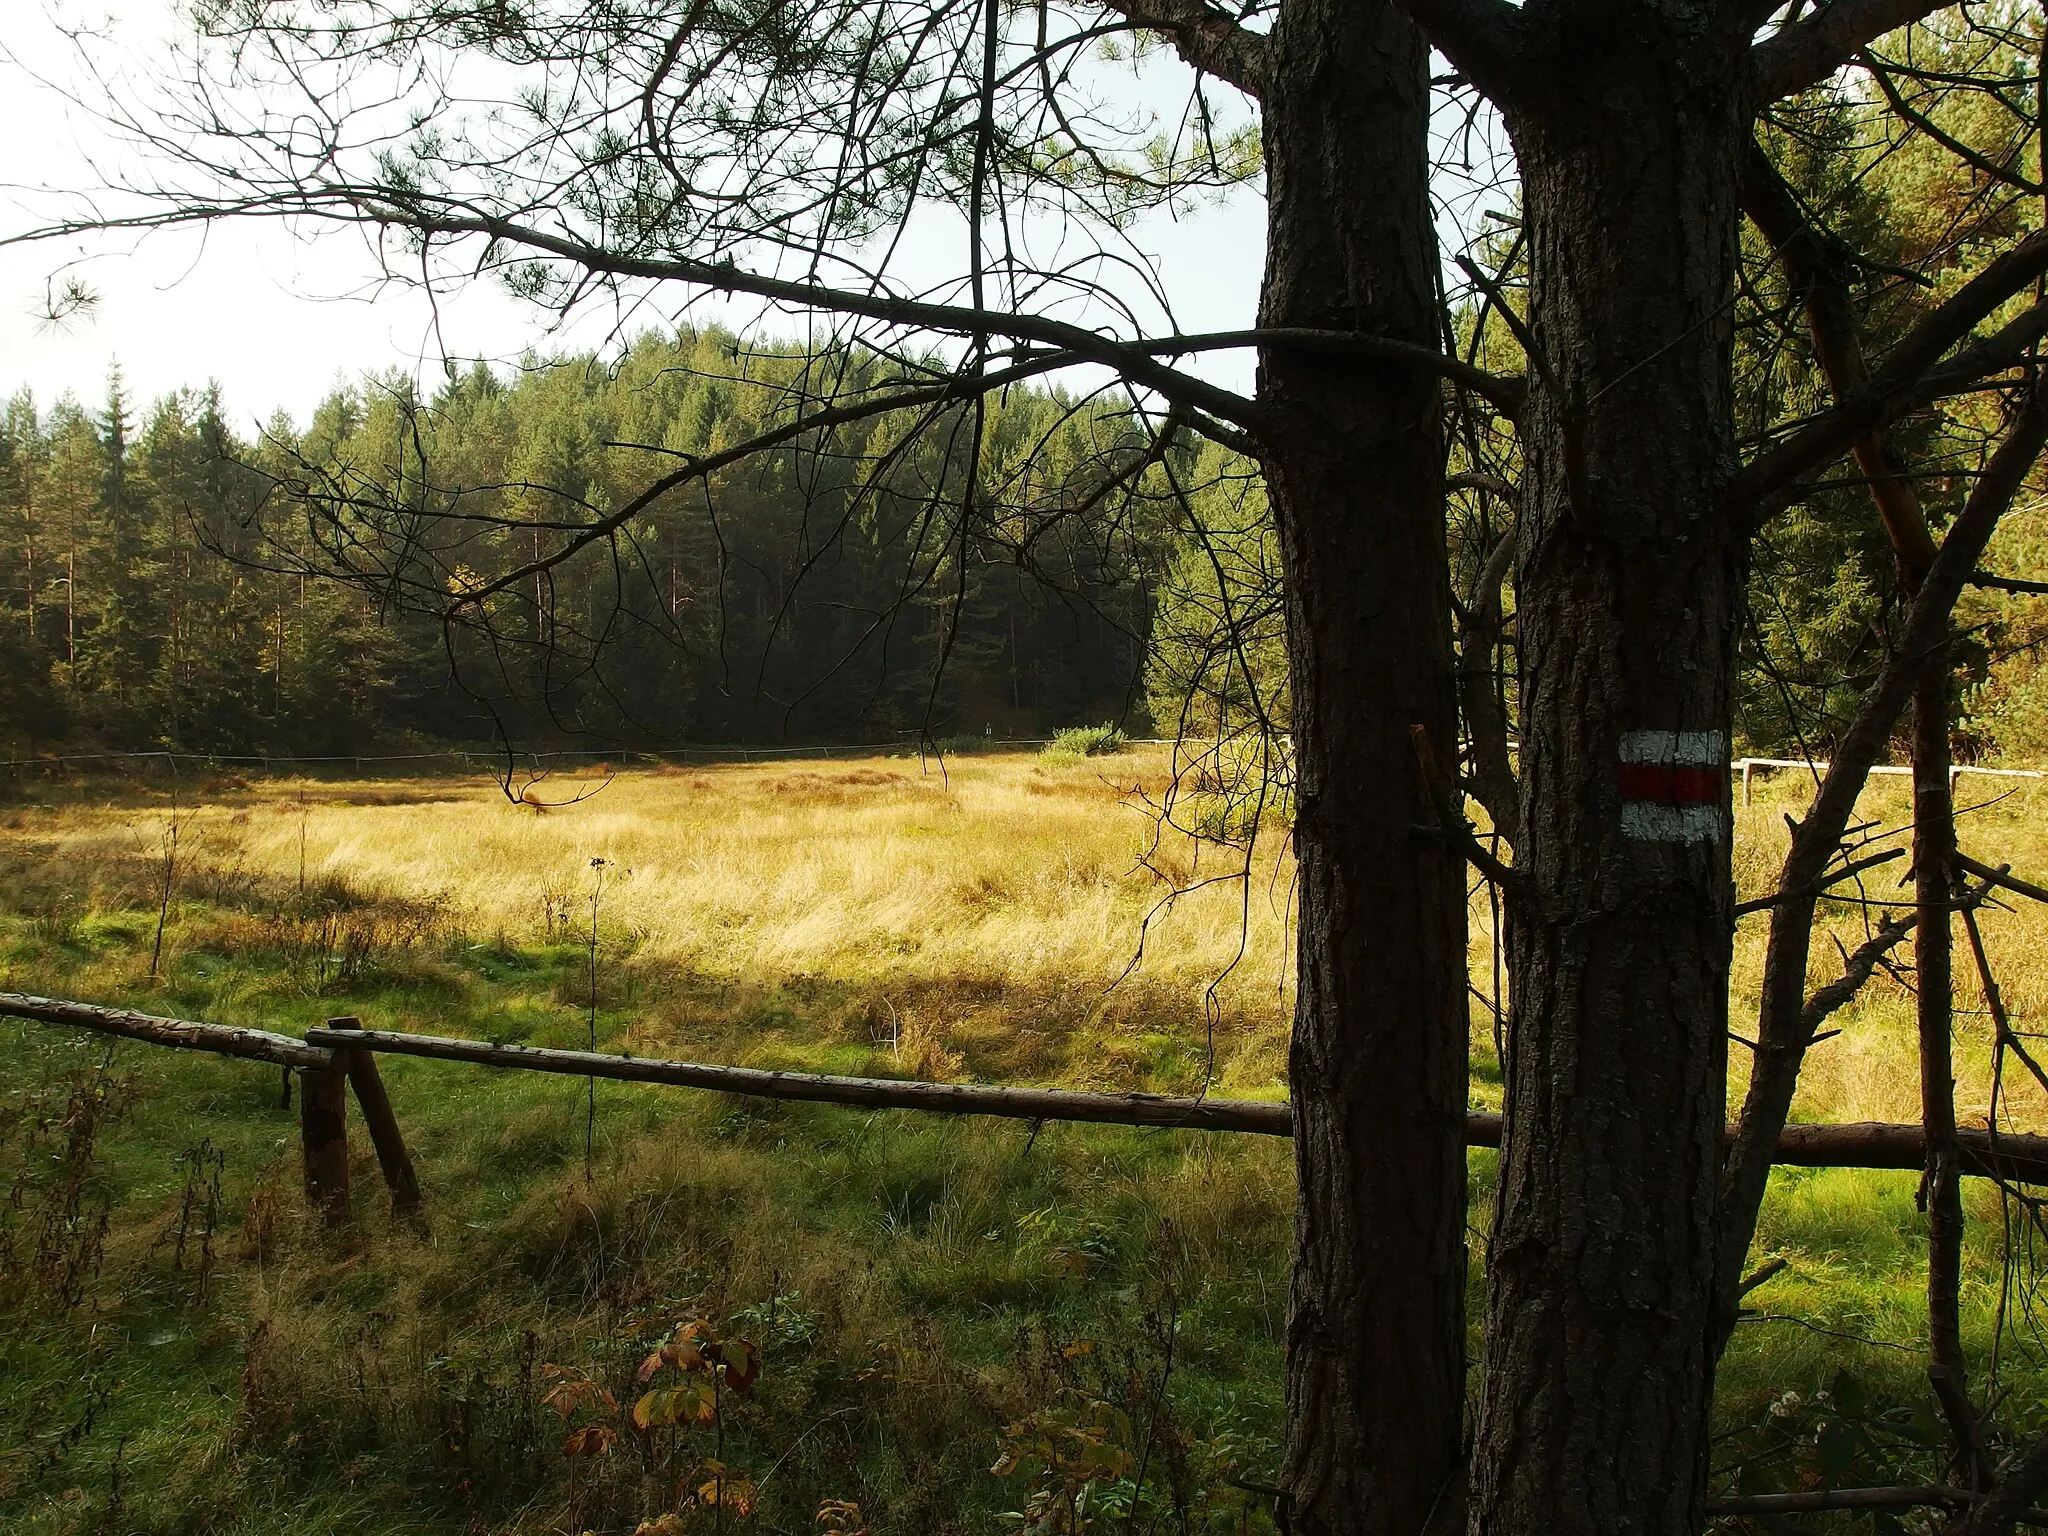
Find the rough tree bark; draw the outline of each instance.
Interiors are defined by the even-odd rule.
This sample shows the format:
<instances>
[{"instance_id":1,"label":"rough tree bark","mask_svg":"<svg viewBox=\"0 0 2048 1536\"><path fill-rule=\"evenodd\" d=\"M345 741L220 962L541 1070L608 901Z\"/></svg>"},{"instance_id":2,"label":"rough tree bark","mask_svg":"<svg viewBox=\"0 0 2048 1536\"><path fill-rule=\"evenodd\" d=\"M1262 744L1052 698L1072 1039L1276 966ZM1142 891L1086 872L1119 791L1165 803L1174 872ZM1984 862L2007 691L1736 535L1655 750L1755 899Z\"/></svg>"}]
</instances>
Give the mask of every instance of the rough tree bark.
<instances>
[{"instance_id":1,"label":"rough tree bark","mask_svg":"<svg viewBox=\"0 0 2048 1536\"><path fill-rule=\"evenodd\" d=\"M1519 422L1526 457L1517 576L1522 672L1520 893L1509 922L1513 1010L1499 1195L1490 1250L1486 1378L1477 1422L1471 1530L1692 1535L1703 1524L1712 1364L1709 1336L1726 1051L1726 979L1732 923L1725 729L1746 532L1717 507L1734 467L1729 314L1737 245L1737 167L1746 129L1738 37L1718 6L1631 8L1624 26L1605 7L1524 12L1522 85L1504 104L1524 179L1537 385Z\"/></svg>"},{"instance_id":2,"label":"rough tree bark","mask_svg":"<svg viewBox=\"0 0 2048 1536\"><path fill-rule=\"evenodd\" d=\"M1264 457L1282 551L1288 605L1300 903L1299 991L1290 1064L1300 1194L1287 1339L1288 1452L1283 1478L1292 1532L1409 1535L1456 1520L1462 1494L1464 1121L1467 1048L1464 864L1459 842L1440 831L1433 773L1454 767L1456 708L1442 506L1441 392L1431 372L1272 348L1261 356ZM1414 26L1385 0L1286 0L1271 34L1263 137L1269 178L1269 245L1261 324L1351 331L1437 346L1436 256L1427 200L1428 49Z\"/></svg>"}]
</instances>

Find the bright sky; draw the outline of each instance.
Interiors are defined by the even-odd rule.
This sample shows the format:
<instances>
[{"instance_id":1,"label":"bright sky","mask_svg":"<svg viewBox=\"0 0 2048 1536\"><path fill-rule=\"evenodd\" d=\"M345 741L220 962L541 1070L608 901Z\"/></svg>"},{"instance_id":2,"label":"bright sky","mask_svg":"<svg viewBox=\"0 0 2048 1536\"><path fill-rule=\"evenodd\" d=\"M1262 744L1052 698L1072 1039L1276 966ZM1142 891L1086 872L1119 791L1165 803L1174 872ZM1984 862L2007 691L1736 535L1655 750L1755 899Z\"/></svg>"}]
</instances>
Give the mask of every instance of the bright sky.
<instances>
[{"instance_id":1,"label":"bright sky","mask_svg":"<svg viewBox=\"0 0 2048 1536\"><path fill-rule=\"evenodd\" d=\"M0 249L0 397L28 385L45 406L67 390L89 405L103 398L109 367L118 361L133 397L145 402L181 385L222 384L233 421L248 427L281 407L300 421L336 383L395 366L438 379L443 355L512 360L527 349L603 348L618 317L592 311L555 333L549 318L487 283L472 284L435 304L415 288L381 283L375 256L350 232L301 239L279 225L246 224L131 238ZM0 44L18 63L0 58L0 142L9 146L0 192L0 233L31 225L38 192L77 192L100 184L125 153L92 118L29 76L75 86L76 54L58 24L89 25L103 40L87 44L117 71L138 76L175 24L170 0L0 0ZM1176 222L1161 218L1137 231L1138 244L1157 257L1184 329L1240 328L1253 322L1261 264L1263 208L1246 195L1230 206ZM53 329L38 317L52 274L73 263L101 300L92 312ZM1239 354L1212 358L1203 369L1221 382L1249 387L1250 357ZM644 330L663 316L642 311L631 327ZM745 323L750 311L726 311L728 323Z\"/></svg>"}]
</instances>

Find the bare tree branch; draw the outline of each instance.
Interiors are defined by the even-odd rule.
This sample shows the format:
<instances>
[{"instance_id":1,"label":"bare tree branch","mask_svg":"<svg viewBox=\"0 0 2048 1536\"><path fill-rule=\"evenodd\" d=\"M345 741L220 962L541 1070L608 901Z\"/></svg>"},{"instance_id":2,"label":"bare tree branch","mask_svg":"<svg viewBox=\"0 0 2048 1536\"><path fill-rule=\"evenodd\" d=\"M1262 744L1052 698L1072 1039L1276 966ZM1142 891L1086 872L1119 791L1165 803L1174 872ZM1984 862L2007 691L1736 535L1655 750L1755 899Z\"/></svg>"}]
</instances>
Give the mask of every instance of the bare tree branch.
<instances>
[{"instance_id":1,"label":"bare tree branch","mask_svg":"<svg viewBox=\"0 0 2048 1536\"><path fill-rule=\"evenodd\" d=\"M1998 590L2020 595L2048 595L2048 582L2042 582L2002 576L1980 570L1972 573L1969 584L1975 587L1992 590Z\"/></svg>"},{"instance_id":2,"label":"bare tree branch","mask_svg":"<svg viewBox=\"0 0 2048 1536\"><path fill-rule=\"evenodd\" d=\"M1948 7L1950 0L1831 0L1812 15L1789 24L1752 48L1750 55L1753 99L1765 104L1819 84L1852 60L1860 49L1888 33Z\"/></svg>"},{"instance_id":3,"label":"bare tree branch","mask_svg":"<svg viewBox=\"0 0 2048 1536\"><path fill-rule=\"evenodd\" d=\"M2048 889L2014 876L2005 868L1991 866L1958 851L1955 857L1959 866L1999 887L2041 902L2048 902Z\"/></svg>"},{"instance_id":4,"label":"bare tree branch","mask_svg":"<svg viewBox=\"0 0 2048 1536\"><path fill-rule=\"evenodd\" d=\"M1228 13L1204 0L1101 0L1104 5L1136 25L1166 34L1183 60L1196 69L1219 78L1257 99L1263 97L1268 85L1268 47L1264 36L1244 28Z\"/></svg>"},{"instance_id":5,"label":"bare tree branch","mask_svg":"<svg viewBox=\"0 0 2048 1536\"><path fill-rule=\"evenodd\" d=\"M1738 918L1753 912L1771 909L1787 901L1824 895L1830 889L1870 869L1904 856L1904 849L1891 849L1869 857L1851 861L1842 867L1830 872L1817 884L1794 891L1780 891L1768 897L1737 903L1733 912Z\"/></svg>"},{"instance_id":6,"label":"bare tree branch","mask_svg":"<svg viewBox=\"0 0 2048 1536\"><path fill-rule=\"evenodd\" d=\"M1051 366L1091 363L1111 368L1174 402L1256 434L1261 419L1254 401L1158 363L1157 358L1231 349L1284 348L1411 364L1471 389L1511 420L1524 405L1527 385L1518 377L1494 374L1435 350L1393 338L1302 328L1260 328L1127 341L1047 317L844 290L750 273L730 264L622 255L491 216L437 212L415 197L402 204L381 190L332 186L294 195L295 206L209 204L159 216L110 221L90 228L146 229L244 216L290 217L295 214L436 236L483 235L496 242L534 249L605 275L687 283L953 335L996 334L1057 347L1064 355ZM79 234L87 225L64 223L0 240L0 247Z\"/></svg>"},{"instance_id":7,"label":"bare tree branch","mask_svg":"<svg viewBox=\"0 0 2048 1536\"><path fill-rule=\"evenodd\" d=\"M1112 367L1166 399L1256 432L1260 413L1252 400L1156 362L1152 350L1173 350L1173 343L1151 349L1118 341L1086 327L1046 317L848 290L750 272L731 263L633 254L595 246L573 235L555 234L424 193L337 182L269 195L246 206L205 205L91 226L98 228L150 228L204 222L231 216L307 217L365 225L432 239L472 236L566 261L584 272L606 276L676 282L956 336L1001 335L1063 348L1077 361ZM0 242L2 246L79 232L83 225L58 225Z\"/></svg>"},{"instance_id":8,"label":"bare tree branch","mask_svg":"<svg viewBox=\"0 0 2048 1536\"><path fill-rule=\"evenodd\" d=\"M1773 907L1752 1073L1721 1184L1722 1243L1716 1327L1723 1344L1732 1330L1739 1299L1737 1290L1764 1192L1773 1152L1785 1124L1805 1053L1819 1019L1809 1015L1806 978L1818 890L1855 808L1869 771L1884 748L1927 659L1945 640L1953 606L1995 528L2048 442L2048 402L2032 392L1948 532L1913 601L1900 637L1851 726L1836 744L1826 776L1805 818L1796 824L1779 880L1779 892L1798 895Z\"/></svg>"},{"instance_id":9,"label":"bare tree branch","mask_svg":"<svg viewBox=\"0 0 2048 1536\"><path fill-rule=\"evenodd\" d=\"M2048 302L2037 301L1992 335L1938 366L1944 354L1994 311L2048 273L2048 230L2032 235L1995 261L1924 319L1895 346L1864 385L1737 473L1721 499L1732 515L1754 518L1777 510L1788 501L1787 488L1906 413L1942 395L1961 379L1984 378L2013 367L2048 330Z\"/></svg>"},{"instance_id":10,"label":"bare tree branch","mask_svg":"<svg viewBox=\"0 0 2048 1536\"><path fill-rule=\"evenodd\" d=\"M1971 146L1943 129L1932 119L1915 108L1897 87L1891 68L1867 49L1857 51L1856 61L1878 86L1891 109L1913 129L1931 139L1978 173L2034 197L2041 197L2046 189L2039 183L2021 174L2010 164L2002 164L1983 155ZM2007 158L2016 159L2018 145Z\"/></svg>"},{"instance_id":11,"label":"bare tree branch","mask_svg":"<svg viewBox=\"0 0 2048 1536\"><path fill-rule=\"evenodd\" d=\"M1791 289L1806 309L1815 352L1838 403L1867 383L1868 374L1841 250L1814 226L1761 147L1752 141L1744 156L1742 193L1744 211L1777 252ZM1882 430L1858 439L1851 447L1858 466L1869 479L1871 493L1899 561L1915 581L1935 557L1935 547L1918 494L1903 461Z\"/></svg>"},{"instance_id":12,"label":"bare tree branch","mask_svg":"<svg viewBox=\"0 0 2048 1536\"><path fill-rule=\"evenodd\" d=\"M1875 933L1848 956L1841 977L1813 991L1802 1011L1801 1022L1810 1041L1825 1020L1853 999L1884 959L1917 926L1918 913L1908 910L1883 922Z\"/></svg>"}]
</instances>

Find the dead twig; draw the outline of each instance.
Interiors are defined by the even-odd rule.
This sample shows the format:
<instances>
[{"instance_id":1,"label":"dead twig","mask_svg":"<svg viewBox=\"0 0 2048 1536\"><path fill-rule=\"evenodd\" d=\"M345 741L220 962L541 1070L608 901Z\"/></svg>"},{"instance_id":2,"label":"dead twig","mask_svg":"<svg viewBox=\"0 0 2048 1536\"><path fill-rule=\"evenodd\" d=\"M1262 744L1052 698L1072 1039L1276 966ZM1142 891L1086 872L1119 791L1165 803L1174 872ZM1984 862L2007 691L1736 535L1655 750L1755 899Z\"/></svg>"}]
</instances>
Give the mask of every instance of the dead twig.
<instances>
[{"instance_id":1,"label":"dead twig","mask_svg":"<svg viewBox=\"0 0 2048 1536\"><path fill-rule=\"evenodd\" d=\"M1738 903L1733 912L1738 917L1777 906L1791 900L1803 899L1808 896L1823 897L1829 889L1871 868L1893 861L1905 855L1904 848L1896 848L1850 863L1821 879L1797 890L1777 892L1771 896Z\"/></svg>"},{"instance_id":2,"label":"dead twig","mask_svg":"<svg viewBox=\"0 0 2048 1536\"><path fill-rule=\"evenodd\" d=\"M2013 876L2005 866L1992 867L1958 851L1954 857L1954 863L1963 869L2001 888L2037 901L2048 903L2048 889Z\"/></svg>"}]
</instances>

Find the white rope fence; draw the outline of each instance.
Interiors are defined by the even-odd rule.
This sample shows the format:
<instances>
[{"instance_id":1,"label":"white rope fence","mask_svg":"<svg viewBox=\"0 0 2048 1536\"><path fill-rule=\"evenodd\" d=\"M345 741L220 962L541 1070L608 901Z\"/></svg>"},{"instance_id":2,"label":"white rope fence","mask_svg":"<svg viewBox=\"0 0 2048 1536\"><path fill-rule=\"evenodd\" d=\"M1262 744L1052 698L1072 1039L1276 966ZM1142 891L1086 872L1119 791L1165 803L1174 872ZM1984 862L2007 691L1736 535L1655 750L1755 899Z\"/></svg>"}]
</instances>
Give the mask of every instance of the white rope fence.
<instances>
[{"instance_id":1,"label":"white rope fence","mask_svg":"<svg viewBox=\"0 0 2048 1536\"><path fill-rule=\"evenodd\" d=\"M1826 772L1830 766L1829 760L1796 760L1753 757L1745 757L1735 761L1732 766L1740 771L1743 805L1751 804L1751 781L1753 769L1805 769L1817 776ZM1951 786L1960 775L1969 774L1998 777L2037 779L2048 778L2048 771L1988 768L1971 765L1953 764L1947 769ZM1870 775L1911 776L1911 766L1872 766L1868 771Z\"/></svg>"}]
</instances>

